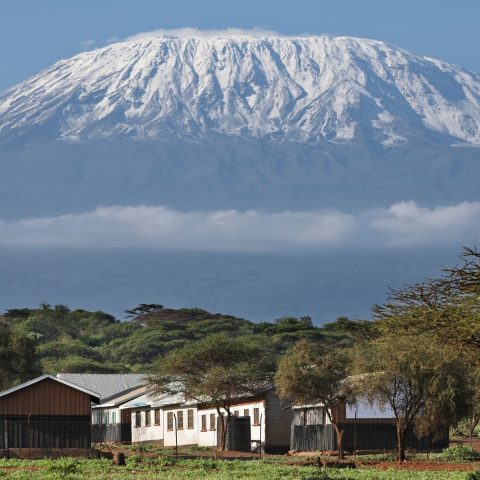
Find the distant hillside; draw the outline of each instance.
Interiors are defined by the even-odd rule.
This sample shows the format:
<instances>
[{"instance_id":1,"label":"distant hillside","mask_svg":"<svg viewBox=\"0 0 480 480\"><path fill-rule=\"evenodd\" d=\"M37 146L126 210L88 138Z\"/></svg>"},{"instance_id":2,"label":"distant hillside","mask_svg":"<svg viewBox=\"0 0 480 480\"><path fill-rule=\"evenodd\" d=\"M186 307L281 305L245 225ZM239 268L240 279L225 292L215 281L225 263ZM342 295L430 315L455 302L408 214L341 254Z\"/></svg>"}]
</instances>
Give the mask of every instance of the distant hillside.
<instances>
[{"instance_id":1,"label":"distant hillside","mask_svg":"<svg viewBox=\"0 0 480 480\"><path fill-rule=\"evenodd\" d=\"M279 319L272 323L256 323L228 315L214 314L198 309L165 309L155 306L142 310L138 308L131 311L132 319L122 322L103 312L92 312L81 310L72 310L62 305L43 305L36 309L10 309L4 315L13 331L34 341L44 371L49 373L64 372L106 372L147 371L157 357L183 345L212 333L226 333L232 336L253 336L271 346L279 354L303 337L333 344L346 345L351 343L355 332L365 326L364 322L353 322L343 317L321 328L313 326L309 317L296 318L288 317Z\"/></svg>"}]
</instances>

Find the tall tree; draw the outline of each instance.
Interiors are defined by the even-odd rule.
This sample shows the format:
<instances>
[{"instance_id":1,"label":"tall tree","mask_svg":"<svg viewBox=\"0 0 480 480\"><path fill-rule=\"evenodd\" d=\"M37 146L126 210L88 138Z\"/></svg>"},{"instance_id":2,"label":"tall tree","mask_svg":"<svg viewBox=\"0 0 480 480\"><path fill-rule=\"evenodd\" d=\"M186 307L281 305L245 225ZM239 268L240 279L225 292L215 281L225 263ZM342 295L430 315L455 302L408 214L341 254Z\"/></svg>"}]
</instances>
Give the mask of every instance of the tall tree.
<instances>
[{"instance_id":1,"label":"tall tree","mask_svg":"<svg viewBox=\"0 0 480 480\"><path fill-rule=\"evenodd\" d=\"M344 432L339 423L338 410L348 400L349 392L346 380L348 374L349 360L348 356L344 350L330 348L322 344L305 341L300 341L280 359L275 378L275 385L280 397L296 404L315 404L320 403L324 406L326 413L336 432L339 457L344 458L343 443Z\"/></svg>"},{"instance_id":2,"label":"tall tree","mask_svg":"<svg viewBox=\"0 0 480 480\"><path fill-rule=\"evenodd\" d=\"M398 456L399 461L405 461L406 437L409 430L413 431L420 422L435 425L440 418L444 423L465 412L465 400L466 384L463 366L449 350L443 349L441 345L432 343L430 336L415 336L384 335L361 345L357 346L354 364L357 375L353 376L350 382L355 394L381 406L388 405L393 411L396 421Z\"/></svg>"},{"instance_id":3,"label":"tall tree","mask_svg":"<svg viewBox=\"0 0 480 480\"><path fill-rule=\"evenodd\" d=\"M172 351L158 361L155 366L155 372L151 379L158 393L180 394L186 399L208 404L216 409L222 428L222 433L220 449L224 451L226 444L226 437L231 415L231 407L236 400L258 393L259 389L265 388L271 380L274 367L270 350L265 349L257 339L249 338L230 338L224 334L213 334L198 341L189 343L181 348Z\"/></svg>"}]
</instances>

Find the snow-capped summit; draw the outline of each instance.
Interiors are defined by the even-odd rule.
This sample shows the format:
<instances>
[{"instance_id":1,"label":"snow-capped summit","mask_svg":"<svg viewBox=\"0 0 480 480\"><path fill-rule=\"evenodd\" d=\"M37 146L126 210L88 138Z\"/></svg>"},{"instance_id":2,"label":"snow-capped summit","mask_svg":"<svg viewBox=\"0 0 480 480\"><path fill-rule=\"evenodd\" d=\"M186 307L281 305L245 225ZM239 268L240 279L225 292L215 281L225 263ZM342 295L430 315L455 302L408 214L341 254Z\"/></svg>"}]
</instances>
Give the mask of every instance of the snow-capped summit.
<instances>
[{"instance_id":1,"label":"snow-capped summit","mask_svg":"<svg viewBox=\"0 0 480 480\"><path fill-rule=\"evenodd\" d=\"M196 140L219 134L250 139L260 138L275 141L353 143L358 141L393 146L405 144L413 137L444 139L446 143L480 144L480 76L442 61L415 55L378 41L344 37L313 36L289 37L270 35L175 36L165 35L152 38L139 38L114 44L60 61L0 96L0 138L38 132L52 139L82 141L121 137L158 140L174 138Z\"/></svg>"}]
</instances>

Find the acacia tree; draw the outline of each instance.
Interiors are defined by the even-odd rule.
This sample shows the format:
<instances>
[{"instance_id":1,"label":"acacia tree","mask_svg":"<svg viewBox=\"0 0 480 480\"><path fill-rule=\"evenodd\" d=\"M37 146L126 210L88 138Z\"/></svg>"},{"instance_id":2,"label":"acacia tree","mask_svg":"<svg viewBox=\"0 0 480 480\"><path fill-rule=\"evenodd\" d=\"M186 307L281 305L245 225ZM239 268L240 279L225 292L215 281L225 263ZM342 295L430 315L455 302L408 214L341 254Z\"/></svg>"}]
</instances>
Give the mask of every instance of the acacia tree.
<instances>
[{"instance_id":1,"label":"acacia tree","mask_svg":"<svg viewBox=\"0 0 480 480\"><path fill-rule=\"evenodd\" d=\"M269 349L261 344L258 339L246 338L231 338L224 334L213 334L195 342L191 342L181 348L172 351L158 361L155 366L155 374L151 376L151 381L158 393L179 394L188 399L213 406L216 410L221 423L222 431L220 450L224 451L226 444L226 437L231 415L231 407L236 400L253 395L268 385L271 380L274 367L273 362L274 358ZM226 418L222 413L222 408L226 413Z\"/></svg>"},{"instance_id":2,"label":"acacia tree","mask_svg":"<svg viewBox=\"0 0 480 480\"><path fill-rule=\"evenodd\" d=\"M465 399L466 385L463 365L453 356L438 344L433 344L430 337L419 337L384 335L357 347L354 364L357 375L352 377L351 386L357 396L362 396L372 403L376 403L383 407L388 405L393 411L396 421L398 460L404 462L406 446L405 441L407 433L421 424L438 427L438 422L448 423L456 416L464 414L466 408Z\"/></svg>"},{"instance_id":3,"label":"acacia tree","mask_svg":"<svg viewBox=\"0 0 480 480\"><path fill-rule=\"evenodd\" d=\"M465 248L461 256L461 265L451 268L446 268L442 277L411 285L399 290L391 290L386 303L373 308L374 315L378 325L382 330L393 334L408 335L414 337L418 334L427 334L451 345L455 348L478 355L480 343L480 253L477 249Z\"/></svg>"},{"instance_id":4,"label":"acacia tree","mask_svg":"<svg viewBox=\"0 0 480 480\"><path fill-rule=\"evenodd\" d=\"M296 404L312 404L320 403L324 406L326 413L336 432L339 458L344 458L343 441L344 432L339 423L338 410L347 400L349 395L346 381L349 362L346 352L340 349L331 349L322 344L300 341L280 359L277 371L275 375L275 386L280 397Z\"/></svg>"}]
</instances>

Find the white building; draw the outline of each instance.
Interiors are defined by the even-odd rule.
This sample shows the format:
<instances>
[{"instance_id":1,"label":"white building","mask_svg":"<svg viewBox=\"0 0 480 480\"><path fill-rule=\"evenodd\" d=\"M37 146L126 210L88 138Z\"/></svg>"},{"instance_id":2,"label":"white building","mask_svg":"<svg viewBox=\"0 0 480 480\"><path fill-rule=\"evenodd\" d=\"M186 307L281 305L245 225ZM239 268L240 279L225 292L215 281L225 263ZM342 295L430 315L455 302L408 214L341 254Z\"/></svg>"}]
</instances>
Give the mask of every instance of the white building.
<instances>
[{"instance_id":1,"label":"white building","mask_svg":"<svg viewBox=\"0 0 480 480\"><path fill-rule=\"evenodd\" d=\"M128 410L131 416L132 442L154 442L168 447L194 445L205 447L216 447L218 443L218 413L216 409L193 402L185 402L181 396L156 396L150 392L120 406L122 410ZM283 452L289 449L291 423L293 414L290 409L284 410L274 389L270 388L253 397L243 399L232 405L231 414L235 416L242 416L250 418L252 449L257 449L261 445L264 450L274 452ZM226 415L226 411L222 410L221 413Z\"/></svg>"}]
</instances>

